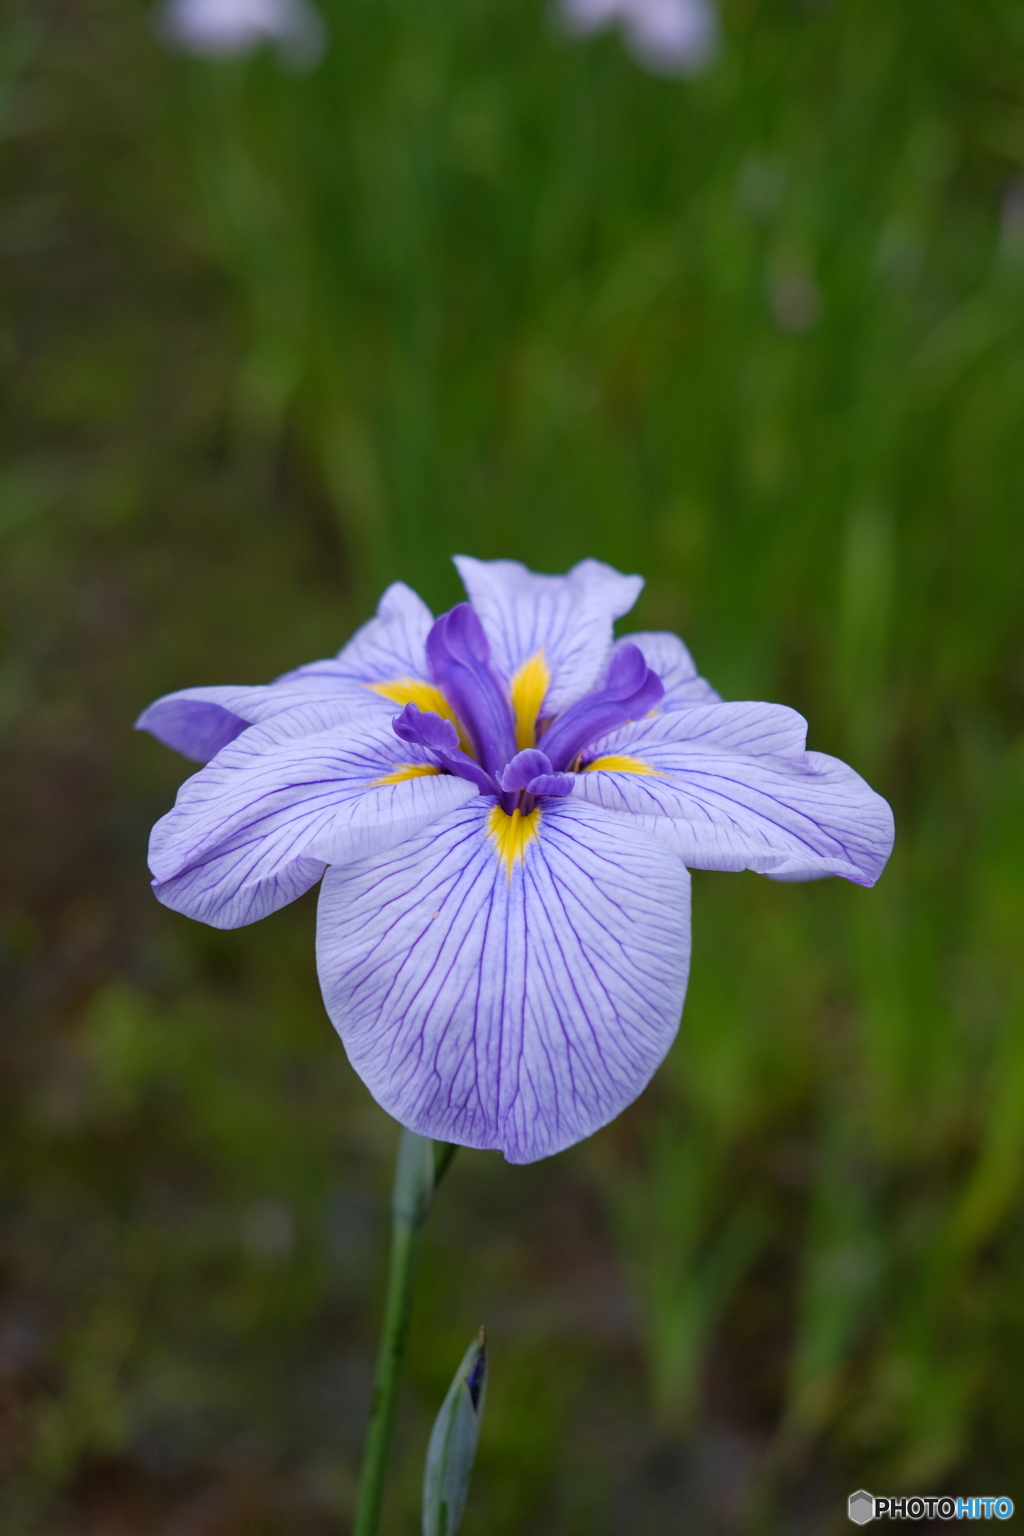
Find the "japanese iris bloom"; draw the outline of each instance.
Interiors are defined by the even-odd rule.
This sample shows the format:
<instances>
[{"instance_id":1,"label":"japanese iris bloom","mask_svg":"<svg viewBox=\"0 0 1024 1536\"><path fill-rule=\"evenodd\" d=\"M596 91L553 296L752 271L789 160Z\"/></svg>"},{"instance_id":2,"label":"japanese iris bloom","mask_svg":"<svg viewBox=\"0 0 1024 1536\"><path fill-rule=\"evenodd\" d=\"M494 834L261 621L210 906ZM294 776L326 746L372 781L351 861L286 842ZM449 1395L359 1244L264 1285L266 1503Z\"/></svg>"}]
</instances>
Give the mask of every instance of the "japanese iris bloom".
<instances>
[{"instance_id":1,"label":"japanese iris bloom","mask_svg":"<svg viewBox=\"0 0 1024 1536\"><path fill-rule=\"evenodd\" d=\"M192 688L160 698L137 724L205 766L182 786L174 809L154 827L149 855L157 897L170 908L219 927L234 928L262 918L323 880L318 912L318 968L327 1008L358 1073L379 1102L401 1123L425 1136L502 1152L512 1162L529 1162L569 1146L614 1118L645 1087L676 1034L687 982L690 947L690 868L758 871L780 881L838 875L867 886L875 882L892 848L893 826L889 806L843 762L805 749L805 721L786 706L721 700L672 633L639 633L614 642L612 622L633 607L643 581L587 559L563 577L533 574L517 562L456 559L469 599L435 620L419 597L401 582L386 590L376 614L333 659L311 663L265 686Z\"/></svg>"}]
</instances>

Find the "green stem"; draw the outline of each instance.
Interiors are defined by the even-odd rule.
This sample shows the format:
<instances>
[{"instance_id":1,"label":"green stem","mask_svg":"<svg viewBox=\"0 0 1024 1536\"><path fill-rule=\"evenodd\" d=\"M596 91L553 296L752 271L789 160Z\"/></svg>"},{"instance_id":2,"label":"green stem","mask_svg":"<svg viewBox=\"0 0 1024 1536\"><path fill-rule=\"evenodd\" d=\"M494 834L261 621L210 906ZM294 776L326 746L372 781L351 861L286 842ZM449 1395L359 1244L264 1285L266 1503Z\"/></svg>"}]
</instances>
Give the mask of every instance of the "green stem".
<instances>
[{"instance_id":1,"label":"green stem","mask_svg":"<svg viewBox=\"0 0 1024 1536\"><path fill-rule=\"evenodd\" d=\"M376 1536L380 1519L388 1460L397 1407L412 1306L420 1231L432 1205L434 1193L456 1150L454 1146L424 1138L403 1128L399 1144L391 1202L392 1220L390 1257L384 1315L360 1485L352 1536Z\"/></svg>"}]
</instances>

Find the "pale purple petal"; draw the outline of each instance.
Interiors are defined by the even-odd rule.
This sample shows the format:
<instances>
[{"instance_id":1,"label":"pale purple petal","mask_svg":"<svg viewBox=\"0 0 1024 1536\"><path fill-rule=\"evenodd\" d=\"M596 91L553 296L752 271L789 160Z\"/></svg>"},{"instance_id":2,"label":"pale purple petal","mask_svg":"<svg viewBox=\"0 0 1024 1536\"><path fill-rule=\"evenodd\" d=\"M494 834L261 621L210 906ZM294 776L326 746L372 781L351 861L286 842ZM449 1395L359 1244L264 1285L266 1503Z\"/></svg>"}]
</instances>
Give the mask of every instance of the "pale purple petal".
<instances>
[{"instance_id":1,"label":"pale purple petal","mask_svg":"<svg viewBox=\"0 0 1024 1536\"><path fill-rule=\"evenodd\" d=\"M399 740L388 726L368 727L358 736L347 727L281 740L281 719L248 731L182 787L174 809L155 826L149 850L156 895L168 906L217 927L232 928L252 922L294 899L318 880L326 863L346 863L379 854L478 794L474 786L438 772L377 784L410 764L432 767L424 750Z\"/></svg>"},{"instance_id":2,"label":"pale purple petal","mask_svg":"<svg viewBox=\"0 0 1024 1536\"><path fill-rule=\"evenodd\" d=\"M575 797L626 815L637 827L664 839L689 867L723 870L751 869L780 880L808 880L835 874L862 885L874 884L888 859L894 837L891 809L849 766L823 754L803 751L805 724L798 714L781 706L745 703L703 706L627 726L588 749L576 784ZM619 757L634 759L646 772L615 767L586 769L586 762Z\"/></svg>"},{"instance_id":3,"label":"pale purple petal","mask_svg":"<svg viewBox=\"0 0 1024 1536\"><path fill-rule=\"evenodd\" d=\"M207 763L251 725L267 722L282 714L291 715L291 729L317 730L367 710L380 717L384 701L359 686L347 689L334 680L294 673L269 685L227 685L189 688L166 695L154 702L137 718L134 728L150 732L156 739L194 761Z\"/></svg>"},{"instance_id":4,"label":"pale purple petal","mask_svg":"<svg viewBox=\"0 0 1024 1536\"><path fill-rule=\"evenodd\" d=\"M583 755L584 763L608 754L634 752L646 757L650 749L667 744L693 745L703 749L760 756L771 755L799 756L805 752L807 722L797 711L787 706L769 703L744 701L705 703L668 714L657 713L633 722L591 743Z\"/></svg>"},{"instance_id":5,"label":"pale purple petal","mask_svg":"<svg viewBox=\"0 0 1024 1536\"><path fill-rule=\"evenodd\" d=\"M720 696L710 683L700 676L687 648L679 637L669 632L640 632L629 634L616 643L615 650L626 644L636 645L643 654L648 666L660 677L665 691L664 696L658 707L661 712L670 712L697 704L719 702Z\"/></svg>"},{"instance_id":6,"label":"pale purple petal","mask_svg":"<svg viewBox=\"0 0 1024 1536\"><path fill-rule=\"evenodd\" d=\"M429 677L426 656L426 640L434 621L431 611L419 596L403 582L395 582L387 588L380 600L375 616L363 625L338 653L336 659L345 677L368 683L409 676L425 679Z\"/></svg>"},{"instance_id":7,"label":"pale purple petal","mask_svg":"<svg viewBox=\"0 0 1024 1536\"><path fill-rule=\"evenodd\" d=\"M194 761L207 762L246 729L257 714L269 691L268 687L251 687L228 685L185 689L163 696L145 709L135 721L135 728L149 732L159 741Z\"/></svg>"},{"instance_id":8,"label":"pale purple petal","mask_svg":"<svg viewBox=\"0 0 1024 1536\"><path fill-rule=\"evenodd\" d=\"M406 583L395 582L387 588L380 600L375 616L362 625L334 657L309 663L277 680L276 687L294 686L326 700L331 699L354 710L368 709L380 719L394 717L402 706L373 690L378 686L414 681L428 686L431 677L426 654L426 641L434 622L430 609Z\"/></svg>"},{"instance_id":9,"label":"pale purple petal","mask_svg":"<svg viewBox=\"0 0 1024 1536\"><path fill-rule=\"evenodd\" d=\"M567 801L548 802L539 813L541 829L509 876L486 832L493 804L478 798L383 856L348 869L330 868L323 883L318 916L318 966L327 1007L357 1071L386 1111L420 1134L475 1147L500 1149L513 1162L531 1162L578 1142L615 1117L646 1085L676 1033L685 990L689 955L689 882L682 864L664 845L599 809Z\"/></svg>"},{"instance_id":10,"label":"pale purple petal","mask_svg":"<svg viewBox=\"0 0 1024 1536\"><path fill-rule=\"evenodd\" d=\"M140 715L135 725L194 761L207 762L250 725L265 722L284 712L310 705L308 730L320 730L348 715L365 712L382 720L398 713L398 705L374 692L368 685L411 678L424 681L429 677L424 644L434 619L418 595L402 583L393 583L381 597L376 616L363 625L336 657L307 664L265 685L196 687L177 691L160 698Z\"/></svg>"},{"instance_id":11,"label":"pale purple petal","mask_svg":"<svg viewBox=\"0 0 1024 1536\"><path fill-rule=\"evenodd\" d=\"M494 664L509 681L523 664L542 651L552 679L540 714L556 714L595 686L608 664L613 622L632 608L644 583L640 576L625 576L597 560L583 560L564 577L532 573L518 561L498 560L485 562L459 555L454 561L490 642Z\"/></svg>"}]
</instances>

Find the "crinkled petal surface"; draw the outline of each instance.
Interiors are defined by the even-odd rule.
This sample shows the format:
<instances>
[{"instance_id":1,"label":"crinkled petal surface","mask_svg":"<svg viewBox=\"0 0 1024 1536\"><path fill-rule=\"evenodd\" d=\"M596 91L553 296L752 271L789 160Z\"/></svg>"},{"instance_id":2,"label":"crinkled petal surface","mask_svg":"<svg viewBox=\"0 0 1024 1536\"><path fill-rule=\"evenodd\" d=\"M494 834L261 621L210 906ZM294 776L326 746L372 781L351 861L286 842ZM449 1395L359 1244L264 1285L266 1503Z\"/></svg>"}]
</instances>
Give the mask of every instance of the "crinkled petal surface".
<instances>
[{"instance_id":1,"label":"crinkled petal surface","mask_svg":"<svg viewBox=\"0 0 1024 1536\"><path fill-rule=\"evenodd\" d=\"M750 869L780 880L807 880L836 874L864 886L875 883L889 855L894 835L891 808L851 768L833 757L803 750L806 726L801 716L786 707L757 703L705 705L631 724L587 748L574 796L622 815L668 843L689 867L722 870Z\"/></svg>"},{"instance_id":2,"label":"crinkled petal surface","mask_svg":"<svg viewBox=\"0 0 1024 1536\"><path fill-rule=\"evenodd\" d=\"M495 802L479 797L378 859L326 872L318 909L318 967L327 1007L356 1069L386 1111L420 1134L480 1148L499 1148L513 1162L531 1162L578 1142L615 1117L645 1087L676 1034L686 987L690 944L689 876L669 848L613 813L577 802L547 802L521 859L509 865L499 857L488 829Z\"/></svg>"},{"instance_id":3,"label":"crinkled petal surface","mask_svg":"<svg viewBox=\"0 0 1024 1536\"><path fill-rule=\"evenodd\" d=\"M194 761L208 762L251 725L260 723L305 704L318 705L338 719L365 711L382 719L396 713L394 703L372 691L369 685L405 678L427 679L425 640L433 621L429 609L409 587L396 582L383 593L376 616L364 625L335 658L310 663L266 685L197 687L173 692L152 703L140 716L135 725ZM326 724L322 714L314 730Z\"/></svg>"},{"instance_id":4,"label":"crinkled petal surface","mask_svg":"<svg viewBox=\"0 0 1024 1536\"><path fill-rule=\"evenodd\" d=\"M617 643L615 649L627 644L634 644L640 649L648 666L657 673L666 691L658 708L660 712L671 712L697 704L720 702L720 696L708 681L700 676L687 648L679 637L669 632L639 632L629 634Z\"/></svg>"},{"instance_id":5,"label":"crinkled petal surface","mask_svg":"<svg viewBox=\"0 0 1024 1536\"><path fill-rule=\"evenodd\" d=\"M238 927L261 918L299 896L319 879L326 863L347 863L380 854L477 795L475 785L438 772L422 748L399 740L389 726L366 727L356 735L348 725L315 734L287 735L288 716L248 731L181 787L174 809L154 827L149 850L155 893L163 903L189 916L223 928Z\"/></svg>"},{"instance_id":6,"label":"crinkled petal surface","mask_svg":"<svg viewBox=\"0 0 1024 1536\"><path fill-rule=\"evenodd\" d=\"M597 560L583 560L564 577L534 573L518 562L503 560L485 562L459 555L454 560L472 604L489 639L494 664L508 680L540 651L551 676L541 713L547 715L559 712L595 686L606 668L611 647L613 622L632 608L644 584L641 576L623 575Z\"/></svg>"}]
</instances>

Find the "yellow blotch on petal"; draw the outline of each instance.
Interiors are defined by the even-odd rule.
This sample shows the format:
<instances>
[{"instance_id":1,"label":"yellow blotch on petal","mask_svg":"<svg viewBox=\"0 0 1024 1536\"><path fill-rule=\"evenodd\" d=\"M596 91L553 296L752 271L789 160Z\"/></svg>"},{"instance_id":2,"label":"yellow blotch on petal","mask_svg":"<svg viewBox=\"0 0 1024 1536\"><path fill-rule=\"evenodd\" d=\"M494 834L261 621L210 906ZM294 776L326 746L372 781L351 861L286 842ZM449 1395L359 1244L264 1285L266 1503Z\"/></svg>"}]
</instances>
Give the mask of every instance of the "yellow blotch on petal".
<instances>
[{"instance_id":1,"label":"yellow blotch on petal","mask_svg":"<svg viewBox=\"0 0 1024 1536\"><path fill-rule=\"evenodd\" d=\"M459 720L443 693L434 685L408 676L394 681L364 684L370 690L401 707L414 702L421 710L433 712L452 723L457 729L462 749L472 755L472 749Z\"/></svg>"},{"instance_id":2,"label":"yellow blotch on petal","mask_svg":"<svg viewBox=\"0 0 1024 1536\"><path fill-rule=\"evenodd\" d=\"M421 680L405 677L390 682L370 683L364 685L370 690L390 701L402 706L413 702L422 710L434 712L455 723L455 715L443 694L436 686Z\"/></svg>"},{"instance_id":3,"label":"yellow blotch on petal","mask_svg":"<svg viewBox=\"0 0 1024 1536\"><path fill-rule=\"evenodd\" d=\"M437 775L441 773L441 769L432 765L424 764L409 764L400 766L388 774L372 781L369 787L378 787L407 781L423 776Z\"/></svg>"},{"instance_id":4,"label":"yellow blotch on petal","mask_svg":"<svg viewBox=\"0 0 1024 1536\"><path fill-rule=\"evenodd\" d=\"M540 809L536 807L525 815L517 807L510 815L497 805L489 814L487 820L487 833L499 861L504 863L509 882L515 865L524 858L527 846L539 835Z\"/></svg>"},{"instance_id":5,"label":"yellow blotch on petal","mask_svg":"<svg viewBox=\"0 0 1024 1536\"><path fill-rule=\"evenodd\" d=\"M550 683L550 672L542 648L520 666L511 680L511 696L515 719L516 742L520 750L535 747L537 718Z\"/></svg>"},{"instance_id":6,"label":"yellow blotch on petal","mask_svg":"<svg viewBox=\"0 0 1024 1536\"><path fill-rule=\"evenodd\" d=\"M639 759L625 754L612 754L597 758L584 765L582 772L601 771L626 772L646 775L665 776Z\"/></svg>"}]
</instances>

